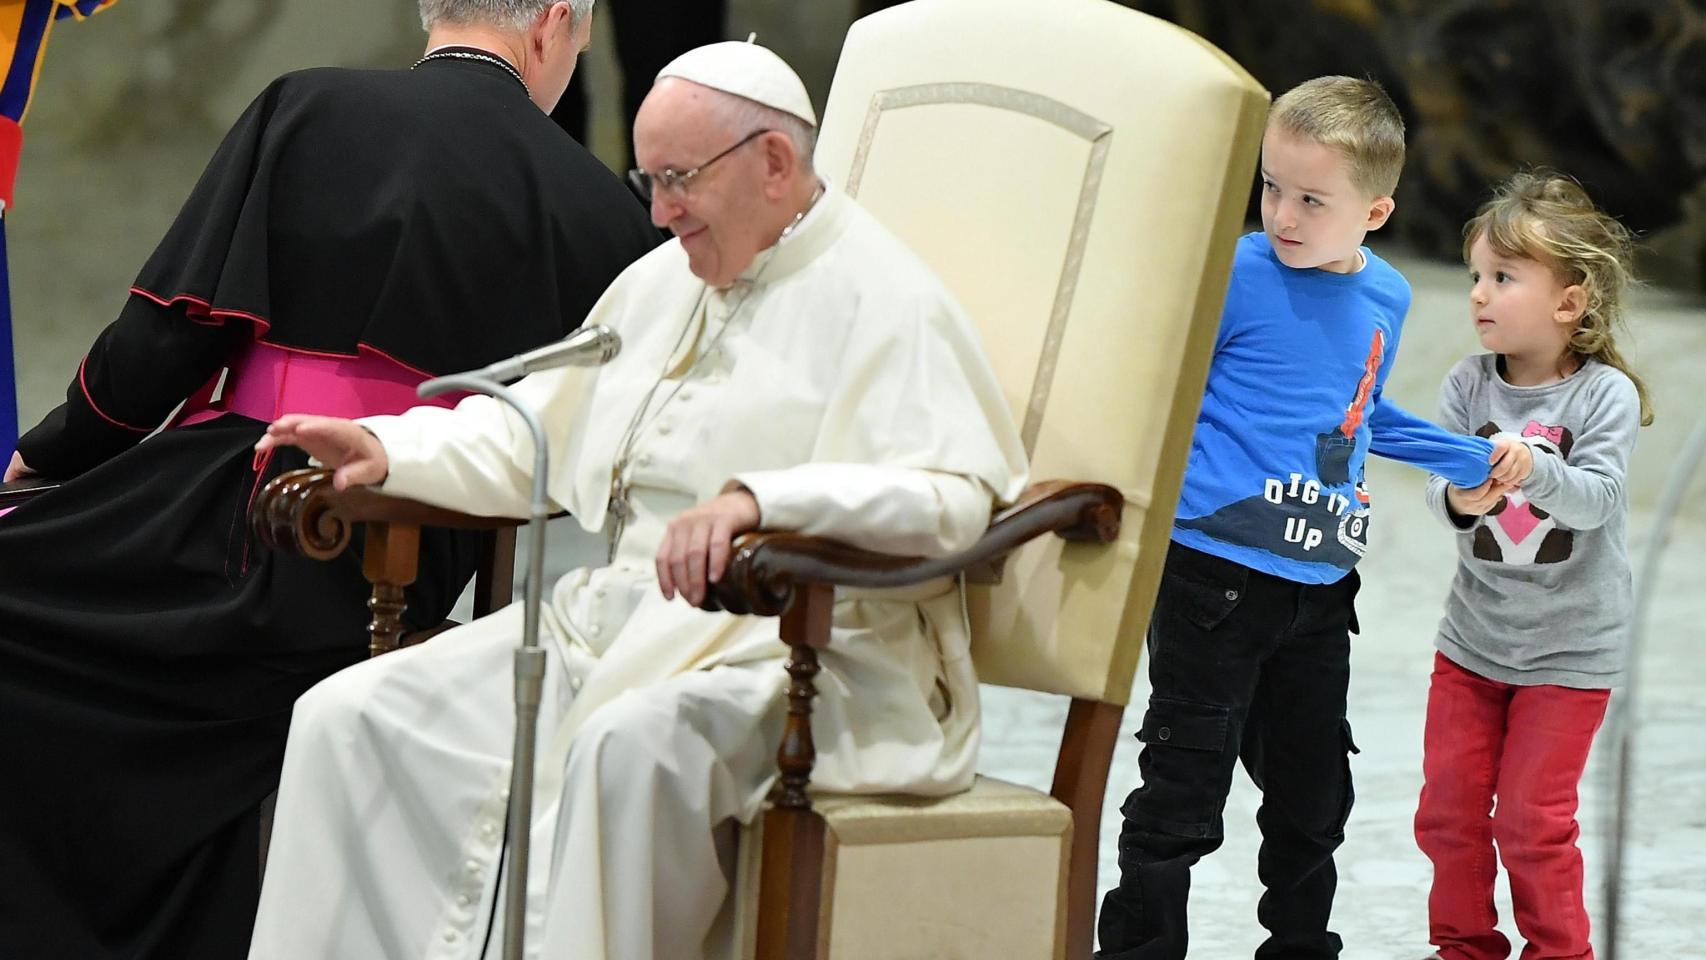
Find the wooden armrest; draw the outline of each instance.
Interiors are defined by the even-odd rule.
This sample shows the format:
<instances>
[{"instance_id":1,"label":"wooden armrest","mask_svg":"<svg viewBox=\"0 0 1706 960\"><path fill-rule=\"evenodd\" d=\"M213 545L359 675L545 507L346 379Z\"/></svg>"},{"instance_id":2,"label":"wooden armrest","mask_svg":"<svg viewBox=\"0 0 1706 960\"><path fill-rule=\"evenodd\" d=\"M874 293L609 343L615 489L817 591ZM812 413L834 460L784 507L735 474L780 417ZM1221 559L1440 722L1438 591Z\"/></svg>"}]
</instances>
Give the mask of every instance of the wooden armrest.
<instances>
[{"instance_id":1,"label":"wooden armrest","mask_svg":"<svg viewBox=\"0 0 1706 960\"><path fill-rule=\"evenodd\" d=\"M752 532L736 539L728 571L707 597L706 607L742 614L779 616L791 606L796 586L816 585L878 589L912 585L945 575L956 575L1000 558L1030 540L1051 532L1071 541L1109 543L1118 538L1124 498L1116 488L1103 484L1053 480L1031 485L1014 505L998 514L978 542L961 553L933 559L895 556L863 550L830 540L784 532Z\"/></svg>"},{"instance_id":2,"label":"wooden armrest","mask_svg":"<svg viewBox=\"0 0 1706 960\"><path fill-rule=\"evenodd\" d=\"M354 525L365 522L459 529L501 529L525 525L525 519L476 516L429 505L405 498L388 496L364 485L340 491L333 488L332 471L320 467L284 472L264 486L251 511L251 525L258 539L268 548L324 560L338 556L347 546Z\"/></svg>"},{"instance_id":3,"label":"wooden armrest","mask_svg":"<svg viewBox=\"0 0 1706 960\"><path fill-rule=\"evenodd\" d=\"M404 637L401 619L406 607L403 589L416 580L421 527L494 531L476 575L474 612L476 619L509 602L513 579L515 529L527 521L513 518L476 516L384 494L365 486L335 491L330 469L313 468L282 473L263 488L251 509L250 522L257 539L268 548L324 561L340 555L347 547L356 524L369 524L362 572L373 586L370 651L374 656L432 636L437 628Z\"/></svg>"},{"instance_id":4,"label":"wooden armrest","mask_svg":"<svg viewBox=\"0 0 1706 960\"><path fill-rule=\"evenodd\" d=\"M41 478L25 478L0 485L0 509L17 507L39 495L60 486L58 481Z\"/></svg>"}]
</instances>

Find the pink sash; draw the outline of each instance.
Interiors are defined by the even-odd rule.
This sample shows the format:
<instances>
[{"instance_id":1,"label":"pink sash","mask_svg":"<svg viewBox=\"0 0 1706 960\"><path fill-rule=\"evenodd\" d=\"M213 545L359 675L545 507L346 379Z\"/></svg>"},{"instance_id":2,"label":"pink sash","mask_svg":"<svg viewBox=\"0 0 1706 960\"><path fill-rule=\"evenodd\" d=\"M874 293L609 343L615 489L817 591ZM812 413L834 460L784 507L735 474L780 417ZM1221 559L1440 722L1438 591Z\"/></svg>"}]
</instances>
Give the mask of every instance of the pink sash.
<instances>
[{"instance_id":1,"label":"pink sash","mask_svg":"<svg viewBox=\"0 0 1706 960\"><path fill-rule=\"evenodd\" d=\"M230 361L221 398L209 400L220 378L214 377L186 402L170 426L184 426L204 422L232 412L267 424L288 412L351 418L398 413L418 404L452 407L468 394L459 392L428 399L419 398L415 389L427 376L383 355L365 350L357 357L331 356L300 352L253 340ZM255 458L254 469L259 474L270 455ZM0 518L17 508L0 508Z\"/></svg>"},{"instance_id":2,"label":"pink sash","mask_svg":"<svg viewBox=\"0 0 1706 960\"><path fill-rule=\"evenodd\" d=\"M350 418L399 413L416 405L454 406L466 393L420 399L415 389L427 377L385 356L365 351L356 357L330 356L300 352L253 340L230 362L222 397L211 402L212 381L188 401L172 425L183 426L203 422L230 412L268 423L287 413L301 413Z\"/></svg>"}]
</instances>

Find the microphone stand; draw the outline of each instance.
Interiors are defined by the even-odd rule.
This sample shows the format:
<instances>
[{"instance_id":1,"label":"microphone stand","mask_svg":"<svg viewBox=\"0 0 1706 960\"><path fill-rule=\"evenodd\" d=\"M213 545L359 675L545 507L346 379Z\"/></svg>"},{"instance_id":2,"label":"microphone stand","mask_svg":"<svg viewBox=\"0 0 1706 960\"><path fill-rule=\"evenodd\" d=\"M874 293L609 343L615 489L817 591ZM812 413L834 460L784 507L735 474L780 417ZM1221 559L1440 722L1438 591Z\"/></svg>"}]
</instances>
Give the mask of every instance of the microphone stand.
<instances>
[{"instance_id":1,"label":"microphone stand","mask_svg":"<svg viewBox=\"0 0 1706 960\"><path fill-rule=\"evenodd\" d=\"M507 830L512 846L505 907L504 960L522 960L526 917L530 829L538 719L546 659L538 640L541 615L545 535L545 525L548 515L547 479L548 461L546 436L540 419L514 392L492 379L473 373L442 376L422 383L417 390L422 399L457 390L490 395L513 409L523 420L532 436L535 456L532 497L528 525L529 551L524 604L525 621L522 642L514 654L514 691L516 707L516 723L508 809Z\"/></svg>"},{"instance_id":2,"label":"microphone stand","mask_svg":"<svg viewBox=\"0 0 1706 960\"><path fill-rule=\"evenodd\" d=\"M1612 774L1614 781L1614 800L1610 816L1610 845L1605 884L1606 903L1605 960L1617 960L1621 916L1622 886L1631 785L1634 773L1633 742L1638 723L1635 710L1638 655L1644 642L1646 623L1656 588L1662 553L1668 542L1674 517L1706 454L1706 419L1702 419L1690 436L1662 494L1638 570L1630 640L1625 664L1624 685L1608 731L1616 751Z\"/></svg>"}]
</instances>

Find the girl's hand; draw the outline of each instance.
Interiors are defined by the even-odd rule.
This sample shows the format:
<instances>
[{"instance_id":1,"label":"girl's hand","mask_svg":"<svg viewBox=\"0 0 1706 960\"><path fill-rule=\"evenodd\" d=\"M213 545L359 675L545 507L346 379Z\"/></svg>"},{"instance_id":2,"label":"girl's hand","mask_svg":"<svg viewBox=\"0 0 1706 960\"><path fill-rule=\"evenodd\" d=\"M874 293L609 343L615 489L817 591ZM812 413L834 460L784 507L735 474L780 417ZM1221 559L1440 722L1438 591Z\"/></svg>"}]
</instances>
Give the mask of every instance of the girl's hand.
<instances>
[{"instance_id":1,"label":"girl's hand","mask_svg":"<svg viewBox=\"0 0 1706 960\"><path fill-rule=\"evenodd\" d=\"M1533 467L1533 455L1530 447L1515 436L1497 435L1493 439L1494 449L1489 459L1491 466L1489 479L1512 487L1519 486L1529 478Z\"/></svg>"},{"instance_id":2,"label":"girl's hand","mask_svg":"<svg viewBox=\"0 0 1706 960\"><path fill-rule=\"evenodd\" d=\"M1500 483L1491 479L1476 488L1463 488L1448 484L1446 491L1447 504L1452 513L1460 517L1468 517L1485 515L1502 501L1507 492L1513 489L1512 485Z\"/></svg>"}]
</instances>

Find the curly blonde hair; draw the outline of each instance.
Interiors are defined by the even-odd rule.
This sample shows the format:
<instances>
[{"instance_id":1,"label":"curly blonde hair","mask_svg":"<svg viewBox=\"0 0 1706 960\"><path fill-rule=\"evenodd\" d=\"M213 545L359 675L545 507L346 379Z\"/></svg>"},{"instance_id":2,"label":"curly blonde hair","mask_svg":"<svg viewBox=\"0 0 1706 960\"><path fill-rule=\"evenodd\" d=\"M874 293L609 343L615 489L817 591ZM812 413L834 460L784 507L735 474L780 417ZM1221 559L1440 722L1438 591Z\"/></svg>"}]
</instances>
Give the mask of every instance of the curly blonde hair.
<instances>
[{"instance_id":1,"label":"curly blonde hair","mask_svg":"<svg viewBox=\"0 0 1706 960\"><path fill-rule=\"evenodd\" d=\"M1484 237L1491 249L1502 256L1536 261L1549 267L1564 283L1582 287L1585 305L1566 347L1579 362L1592 358L1622 371L1634 384L1639 394L1642 426L1654 422L1647 386L1624 359L1615 341L1616 329L1627 326L1623 294L1635 282L1632 269L1634 235L1617 220L1597 207L1577 180L1553 171L1539 169L1514 173L1495 187L1493 196L1465 226L1462 254L1467 264L1473 242Z\"/></svg>"}]
</instances>

